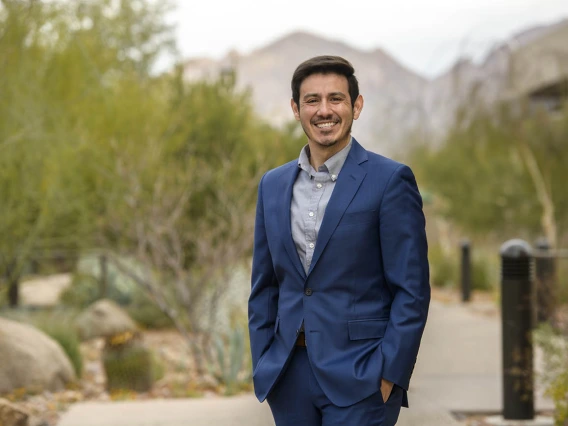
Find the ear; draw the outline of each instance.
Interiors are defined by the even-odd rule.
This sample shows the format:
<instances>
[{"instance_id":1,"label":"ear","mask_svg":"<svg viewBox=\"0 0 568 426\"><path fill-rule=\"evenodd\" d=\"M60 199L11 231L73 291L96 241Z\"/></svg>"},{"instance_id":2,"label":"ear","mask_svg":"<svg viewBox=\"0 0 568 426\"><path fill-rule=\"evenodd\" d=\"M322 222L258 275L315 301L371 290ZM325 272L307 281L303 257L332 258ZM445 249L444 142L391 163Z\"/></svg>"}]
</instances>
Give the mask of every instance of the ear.
<instances>
[{"instance_id":1,"label":"ear","mask_svg":"<svg viewBox=\"0 0 568 426\"><path fill-rule=\"evenodd\" d=\"M292 97L291 102L291 107L295 117L296 121L300 121L299 107L298 106L294 101Z\"/></svg>"},{"instance_id":2,"label":"ear","mask_svg":"<svg viewBox=\"0 0 568 426\"><path fill-rule=\"evenodd\" d=\"M353 116L354 120L357 120L363 108L364 102L362 95L358 95L357 99L355 101L353 109Z\"/></svg>"}]
</instances>

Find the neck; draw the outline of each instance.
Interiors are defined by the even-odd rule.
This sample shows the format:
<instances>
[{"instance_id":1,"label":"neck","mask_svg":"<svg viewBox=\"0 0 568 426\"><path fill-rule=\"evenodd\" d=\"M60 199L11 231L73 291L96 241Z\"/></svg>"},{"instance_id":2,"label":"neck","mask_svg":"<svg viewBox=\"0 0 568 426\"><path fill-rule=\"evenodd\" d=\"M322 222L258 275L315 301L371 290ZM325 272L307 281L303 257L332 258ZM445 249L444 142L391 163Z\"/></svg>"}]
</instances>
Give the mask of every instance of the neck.
<instances>
[{"instance_id":1,"label":"neck","mask_svg":"<svg viewBox=\"0 0 568 426\"><path fill-rule=\"evenodd\" d=\"M348 145L348 144L351 139L351 135L343 141L330 146L323 146L308 140L308 144L310 149L310 163L316 171L331 157L339 152Z\"/></svg>"}]
</instances>

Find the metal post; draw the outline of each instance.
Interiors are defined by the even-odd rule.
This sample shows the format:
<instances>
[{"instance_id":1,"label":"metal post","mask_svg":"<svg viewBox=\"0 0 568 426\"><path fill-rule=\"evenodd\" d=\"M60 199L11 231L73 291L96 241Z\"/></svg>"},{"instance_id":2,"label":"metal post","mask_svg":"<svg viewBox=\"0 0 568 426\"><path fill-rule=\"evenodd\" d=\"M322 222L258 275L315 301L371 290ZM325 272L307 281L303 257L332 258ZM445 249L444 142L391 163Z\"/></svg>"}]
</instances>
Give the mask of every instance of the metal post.
<instances>
[{"instance_id":1,"label":"metal post","mask_svg":"<svg viewBox=\"0 0 568 426\"><path fill-rule=\"evenodd\" d=\"M555 258L549 254L550 246L545 238L536 241L535 245L538 250L538 256L535 257L536 295L536 319L537 323L548 322L553 319L555 304L555 284L554 280L555 272Z\"/></svg>"},{"instance_id":2,"label":"metal post","mask_svg":"<svg viewBox=\"0 0 568 426\"><path fill-rule=\"evenodd\" d=\"M471 260L470 249L471 245L468 240L464 240L461 244L461 277L462 299L463 302L469 302L471 297Z\"/></svg>"},{"instance_id":3,"label":"metal post","mask_svg":"<svg viewBox=\"0 0 568 426\"><path fill-rule=\"evenodd\" d=\"M531 293L532 284L531 279L531 246L523 240L516 239L508 241L502 245L500 253L502 260L501 292L502 308L503 395L504 420L530 420L534 418L533 365L533 350L531 337L532 313L531 304L532 300Z\"/></svg>"}]
</instances>

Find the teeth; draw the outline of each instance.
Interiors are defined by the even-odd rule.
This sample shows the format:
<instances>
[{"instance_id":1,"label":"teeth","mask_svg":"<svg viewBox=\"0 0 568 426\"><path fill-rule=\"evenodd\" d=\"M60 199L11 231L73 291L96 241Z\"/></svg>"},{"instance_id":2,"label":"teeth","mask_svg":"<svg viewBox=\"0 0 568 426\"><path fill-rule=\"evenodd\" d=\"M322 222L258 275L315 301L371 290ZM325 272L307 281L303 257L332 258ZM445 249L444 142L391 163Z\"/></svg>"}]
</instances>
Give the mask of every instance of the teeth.
<instances>
[{"instance_id":1,"label":"teeth","mask_svg":"<svg viewBox=\"0 0 568 426\"><path fill-rule=\"evenodd\" d=\"M331 127L336 124L333 122L329 122L325 123L321 123L316 125L318 128L327 128Z\"/></svg>"}]
</instances>

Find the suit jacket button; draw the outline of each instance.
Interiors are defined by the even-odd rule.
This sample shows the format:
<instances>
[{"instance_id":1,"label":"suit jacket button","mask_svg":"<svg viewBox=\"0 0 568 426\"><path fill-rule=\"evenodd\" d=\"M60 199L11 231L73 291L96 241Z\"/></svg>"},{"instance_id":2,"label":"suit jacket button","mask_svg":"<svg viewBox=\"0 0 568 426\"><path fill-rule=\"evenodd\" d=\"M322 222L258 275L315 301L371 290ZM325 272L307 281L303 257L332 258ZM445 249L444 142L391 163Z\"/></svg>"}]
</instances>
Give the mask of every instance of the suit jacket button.
<instances>
[{"instance_id":1,"label":"suit jacket button","mask_svg":"<svg viewBox=\"0 0 568 426\"><path fill-rule=\"evenodd\" d=\"M307 296L311 296L313 292L311 288L306 288L304 294Z\"/></svg>"}]
</instances>

